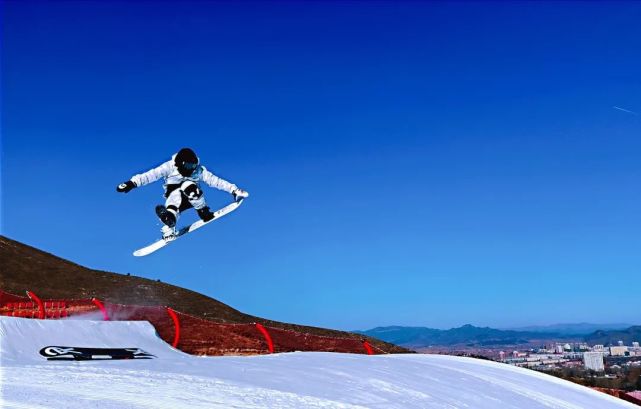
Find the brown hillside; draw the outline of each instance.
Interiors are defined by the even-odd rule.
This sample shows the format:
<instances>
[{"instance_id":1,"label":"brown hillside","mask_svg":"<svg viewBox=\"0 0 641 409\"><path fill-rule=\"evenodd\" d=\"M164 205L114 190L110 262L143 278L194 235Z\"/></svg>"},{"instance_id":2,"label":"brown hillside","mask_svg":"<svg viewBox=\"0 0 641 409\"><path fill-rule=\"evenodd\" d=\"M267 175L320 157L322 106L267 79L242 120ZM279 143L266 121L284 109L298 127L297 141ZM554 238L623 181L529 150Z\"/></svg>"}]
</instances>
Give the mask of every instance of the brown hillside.
<instances>
[{"instance_id":1,"label":"brown hillside","mask_svg":"<svg viewBox=\"0 0 641 409\"><path fill-rule=\"evenodd\" d=\"M168 284L139 277L89 269L0 235L0 289L22 296L27 289L33 291L42 298L61 299L97 298L112 303L146 305L166 305L182 312L217 322L238 323L260 322L265 325L325 336L363 338L359 335L341 331L271 321L245 314L223 303L199 293ZM387 352L411 352L403 348L374 339L368 338L373 345Z\"/></svg>"}]
</instances>

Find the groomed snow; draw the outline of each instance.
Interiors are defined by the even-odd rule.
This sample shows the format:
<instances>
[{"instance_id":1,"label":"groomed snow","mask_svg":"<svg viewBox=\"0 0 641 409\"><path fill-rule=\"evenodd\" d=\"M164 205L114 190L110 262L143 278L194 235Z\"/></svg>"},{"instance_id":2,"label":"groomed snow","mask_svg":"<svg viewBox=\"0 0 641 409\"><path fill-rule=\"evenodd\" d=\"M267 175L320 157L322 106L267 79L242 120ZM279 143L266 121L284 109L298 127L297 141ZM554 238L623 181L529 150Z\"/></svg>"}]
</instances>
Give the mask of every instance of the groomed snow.
<instances>
[{"instance_id":1,"label":"groomed snow","mask_svg":"<svg viewBox=\"0 0 641 409\"><path fill-rule=\"evenodd\" d=\"M638 408L633 405L615 398L541 373L483 360L437 355L396 355L374 356L326 353L295 353L245 357L194 357L173 349L156 336L154 328L148 322L109 322L74 320L41 320L0 317L0 408L79 408L124 409L131 408L166 409L187 408L467 408L475 409L490 408L547 408L579 409ZM158 356L149 360L50 362L38 354L40 348L51 345L86 347L137 347Z\"/></svg>"}]
</instances>

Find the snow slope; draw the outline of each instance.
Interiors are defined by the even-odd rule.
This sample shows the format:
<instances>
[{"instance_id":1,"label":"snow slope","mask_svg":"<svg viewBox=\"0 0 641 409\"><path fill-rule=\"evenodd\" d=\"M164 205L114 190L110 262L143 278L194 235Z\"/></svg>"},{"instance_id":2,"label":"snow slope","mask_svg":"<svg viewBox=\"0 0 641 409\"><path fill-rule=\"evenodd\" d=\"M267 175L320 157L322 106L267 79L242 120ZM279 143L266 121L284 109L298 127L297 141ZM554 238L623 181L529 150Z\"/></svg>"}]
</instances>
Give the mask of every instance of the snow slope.
<instances>
[{"instance_id":1,"label":"snow slope","mask_svg":"<svg viewBox=\"0 0 641 409\"><path fill-rule=\"evenodd\" d=\"M99 408L116 409L139 408L387 408L548 408L579 409L638 408L626 402L556 378L528 370L488 361L437 355L394 355L376 356L324 353L296 353L246 357L194 357L175 350L156 336L154 328L148 322L111 322L72 320L41 320L0 317L0 408ZM85 347L137 347L158 356L148 360L58 362L47 361L37 353L41 348L50 345Z\"/></svg>"}]
</instances>

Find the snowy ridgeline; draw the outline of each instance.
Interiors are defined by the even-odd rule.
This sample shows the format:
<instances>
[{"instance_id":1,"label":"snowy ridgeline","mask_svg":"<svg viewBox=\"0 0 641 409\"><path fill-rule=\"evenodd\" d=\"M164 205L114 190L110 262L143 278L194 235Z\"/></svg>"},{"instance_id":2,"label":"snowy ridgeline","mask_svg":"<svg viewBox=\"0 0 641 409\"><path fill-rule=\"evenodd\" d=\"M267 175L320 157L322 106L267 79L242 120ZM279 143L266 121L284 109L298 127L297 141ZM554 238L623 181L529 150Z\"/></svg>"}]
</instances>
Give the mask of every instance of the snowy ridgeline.
<instances>
[{"instance_id":1,"label":"snowy ridgeline","mask_svg":"<svg viewBox=\"0 0 641 409\"><path fill-rule=\"evenodd\" d=\"M67 320L42 320L0 317L0 408L99 408L103 409L152 408L363 408L547 408L579 409L638 408L623 401L547 375L498 363L467 358L432 355L395 355L375 356L328 353L295 353L245 357L194 357L175 350L156 336L154 328L148 322L114 322ZM137 348L154 355L152 359L70 361L50 361L39 353L45 346L58 346L96 348Z\"/></svg>"}]
</instances>

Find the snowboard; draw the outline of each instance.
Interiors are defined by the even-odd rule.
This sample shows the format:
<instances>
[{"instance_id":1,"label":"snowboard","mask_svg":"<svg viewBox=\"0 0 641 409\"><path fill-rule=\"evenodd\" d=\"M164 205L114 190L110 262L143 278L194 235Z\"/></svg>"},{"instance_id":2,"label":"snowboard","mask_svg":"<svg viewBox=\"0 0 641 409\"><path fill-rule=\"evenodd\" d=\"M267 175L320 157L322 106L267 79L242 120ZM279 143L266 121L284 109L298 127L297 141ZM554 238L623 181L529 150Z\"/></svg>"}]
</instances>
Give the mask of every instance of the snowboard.
<instances>
[{"instance_id":1,"label":"snowboard","mask_svg":"<svg viewBox=\"0 0 641 409\"><path fill-rule=\"evenodd\" d=\"M151 359L156 357L139 348L94 348L78 347L56 346L48 346L43 348L39 351L41 355L51 361L55 361L62 360L67 361L72 360L76 361L93 360L107 360L130 359Z\"/></svg>"},{"instance_id":2,"label":"snowboard","mask_svg":"<svg viewBox=\"0 0 641 409\"><path fill-rule=\"evenodd\" d=\"M162 238L147 246L137 250L133 254L134 256L139 257L148 255L154 252L185 235L192 232L237 209L242 204L243 198L214 212L214 217L210 220L206 222L199 220L188 226L179 229L175 237L170 239L164 239Z\"/></svg>"}]
</instances>

